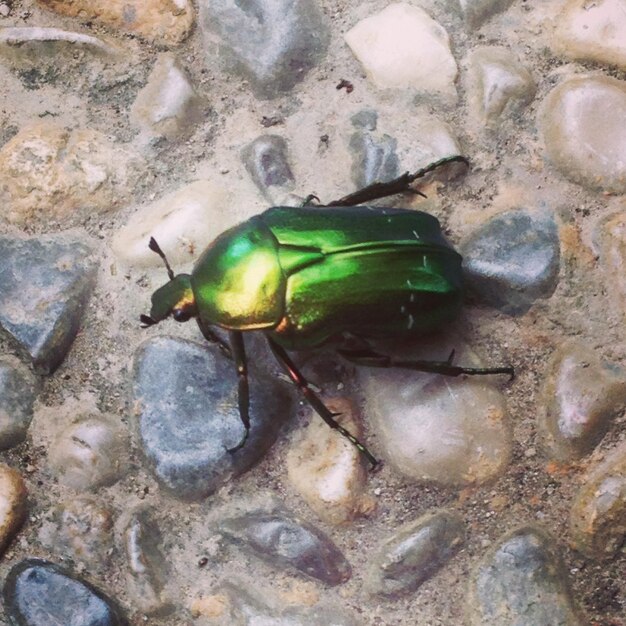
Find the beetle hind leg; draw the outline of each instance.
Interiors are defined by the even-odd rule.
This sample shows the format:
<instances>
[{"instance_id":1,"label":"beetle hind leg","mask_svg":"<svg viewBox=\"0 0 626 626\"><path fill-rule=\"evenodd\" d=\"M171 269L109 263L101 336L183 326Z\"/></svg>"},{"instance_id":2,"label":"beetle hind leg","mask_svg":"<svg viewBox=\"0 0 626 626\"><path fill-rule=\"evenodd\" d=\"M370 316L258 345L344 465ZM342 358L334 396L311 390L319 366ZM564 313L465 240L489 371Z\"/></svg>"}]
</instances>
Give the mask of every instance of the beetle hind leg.
<instances>
[{"instance_id":1,"label":"beetle hind leg","mask_svg":"<svg viewBox=\"0 0 626 626\"><path fill-rule=\"evenodd\" d=\"M249 406L249 391L247 365L244 343L242 333L237 331L231 331L229 334L231 349L236 365L238 377L238 406L240 418L244 428L244 435L238 444L232 448L226 450L231 454L243 448L249 436L250 427Z\"/></svg>"},{"instance_id":2,"label":"beetle hind leg","mask_svg":"<svg viewBox=\"0 0 626 626\"><path fill-rule=\"evenodd\" d=\"M369 367L398 368L440 374L453 377L464 375L481 375L508 374L511 380L514 378L514 369L511 365L489 368L474 368L458 366L453 363L454 349L446 361L411 360L395 359L387 355L381 354L369 349L359 350L345 350L341 349L337 352L347 360L355 364Z\"/></svg>"},{"instance_id":3,"label":"beetle hind leg","mask_svg":"<svg viewBox=\"0 0 626 626\"><path fill-rule=\"evenodd\" d=\"M360 441L334 419L337 415L329 410L311 388L308 382L297 368L284 349L271 339L267 337L270 348L277 359L289 377L296 386L304 398L329 427L337 431L344 437L348 439L370 463L373 470L380 468L380 463Z\"/></svg>"}]
</instances>

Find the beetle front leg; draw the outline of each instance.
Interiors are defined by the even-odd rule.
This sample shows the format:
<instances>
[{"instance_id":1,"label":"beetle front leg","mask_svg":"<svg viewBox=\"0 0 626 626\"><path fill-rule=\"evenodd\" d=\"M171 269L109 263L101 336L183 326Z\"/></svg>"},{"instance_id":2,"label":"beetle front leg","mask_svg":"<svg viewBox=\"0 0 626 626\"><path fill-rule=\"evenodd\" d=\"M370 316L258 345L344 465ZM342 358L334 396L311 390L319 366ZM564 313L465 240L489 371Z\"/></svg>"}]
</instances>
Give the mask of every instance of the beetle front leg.
<instances>
[{"instance_id":1,"label":"beetle front leg","mask_svg":"<svg viewBox=\"0 0 626 626\"><path fill-rule=\"evenodd\" d=\"M454 377L464 374L469 375L479 375L508 374L512 380L514 377L514 368L510 366L505 366L489 368L472 368L453 365L454 350L446 361L408 360L393 359L389 356L366 349L364 350L337 350L340 355L351 362L362 366L388 368L394 367L438 374Z\"/></svg>"},{"instance_id":2,"label":"beetle front leg","mask_svg":"<svg viewBox=\"0 0 626 626\"><path fill-rule=\"evenodd\" d=\"M238 377L238 406L240 418L244 428L244 435L240 442L234 447L226 450L230 453L233 453L242 448L245 444L248 438L250 429L249 404L249 388L248 381L247 362L243 337L241 332L237 331L230 331L229 335L232 353L235 361Z\"/></svg>"},{"instance_id":3,"label":"beetle front leg","mask_svg":"<svg viewBox=\"0 0 626 626\"><path fill-rule=\"evenodd\" d=\"M374 470L381 464L362 443L334 419L335 414L329 410L311 388L308 382L297 368L284 349L271 339L267 337L270 348L279 362L305 399L310 405L326 423L326 424L346 438L366 457Z\"/></svg>"}]
</instances>

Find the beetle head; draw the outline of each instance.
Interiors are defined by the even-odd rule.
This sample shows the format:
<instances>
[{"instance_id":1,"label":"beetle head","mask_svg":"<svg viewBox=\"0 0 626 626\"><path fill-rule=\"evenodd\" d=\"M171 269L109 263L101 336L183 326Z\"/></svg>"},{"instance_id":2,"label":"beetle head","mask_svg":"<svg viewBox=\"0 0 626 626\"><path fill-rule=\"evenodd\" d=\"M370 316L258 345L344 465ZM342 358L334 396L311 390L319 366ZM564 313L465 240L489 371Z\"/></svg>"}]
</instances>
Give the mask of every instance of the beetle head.
<instances>
[{"instance_id":1,"label":"beetle head","mask_svg":"<svg viewBox=\"0 0 626 626\"><path fill-rule=\"evenodd\" d=\"M141 315L140 319L144 328L156 324L171 315L177 322L184 322L197 315L197 309L191 283L191 276L187 274L174 274L164 254L155 240L151 238L149 247L163 259L170 279L167 283L154 292L151 299L151 308L150 315Z\"/></svg>"}]
</instances>

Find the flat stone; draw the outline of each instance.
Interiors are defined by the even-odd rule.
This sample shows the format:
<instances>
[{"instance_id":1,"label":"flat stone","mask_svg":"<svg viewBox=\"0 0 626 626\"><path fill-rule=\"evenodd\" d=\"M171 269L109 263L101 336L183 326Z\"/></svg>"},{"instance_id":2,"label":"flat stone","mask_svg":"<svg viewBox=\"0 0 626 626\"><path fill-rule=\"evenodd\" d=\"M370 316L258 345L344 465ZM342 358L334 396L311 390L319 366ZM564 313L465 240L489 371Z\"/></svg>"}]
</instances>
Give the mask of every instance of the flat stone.
<instances>
[{"instance_id":1,"label":"flat stone","mask_svg":"<svg viewBox=\"0 0 626 626\"><path fill-rule=\"evenodd\" d=\"M352 177L356 190L376 182L386 182L398 176L399 164L397 154L397 139L385 134L378 137L369 132L354 132L350 140L350 147L353 153Z\"/></svg>"},{"instance_id":2,"label":"flat stone","mask_svg":"<svg viewBox=\"0 0 626 626\"><path fill-rule=\"evenodd\" d=\"M27 492L25 484L19 472L12 468L4 464L0 464L0 553L2 553L14 536L24 520L26 516L27 508Z\"/></svg>"},{"instance_id":3,"label":"flat stone","mask_svg":"<svg viewBox=\"0 0 626 626\"><path fill-rule=\"evenodd\" d=\"M508 465L511 454L512 436L505 398L486 377L453 378L398 369L360 368L359 373L365 398L364 413L377 437L377 443L384 451L383 459L405 476L418 481L430 481L451 486L478 484L497 478ZM424 346L419 353L396 351L394 357L409 359L415 358L442 361L456 348L455 363L467 366L482 366L463 346L442 338L439 345Z\"/></svg>"},{"instance_id":4,"label":"flat stone","mask_svg":"<svg viewBox=\"0 0 626 626\"><path fill-rule=\"evenodd\" d=\"M292 403L283 386L252 368L250 375L250 407L251 427L249 439L244 447L233 454L226 451L238 444L243 434L238 408L237 377L233 362L227 359L215 348L208 348L199 344L167 337L156 337L143 343L134 354L134 401L139 422L140 445L156 478L174 496L187 499L199 499L207 496L231 478L244 472L260 460L276 439L279 428L292 411Z\"/></svg>"},{"instance_id":5,"label":"flat stone","mask_svg":"<svg viewBox=\"0 0 626 626\"><path fill-rule=\"evenodd\" d=\"M189 135L202 116L201 100L195 91L186 72L180 65L175 56L169 53L163 53L158 56L145 87L138 94L130 110L131 121L147 133L169 139L183 138Z\"/></svg>"},{"instance_id":6,"label":"flat stone","mask_svg":"<svg viewBox=\"0 0 626 626\"><path fill-rule=\"evenodd\" d=\"M606 76L575 76L564 80L545 97L538 123L544 139L547 157L565 177L586 187L620 194L626 192L626 126L622 123L626 116L626 82Z\"/></svg>"},{"instance_id":7,"label":"flat stone","mask_svg":"<svg viewBox=\"0 0 626 626\"><path fill-rule=\"evenodd\" d=\"M591 3L580 0L568 0L556 21L555 37L550 39L552 47L559 53L568 58L585 61L593 61L607 65L616 65L626 70L626 0L595 0Z\"/></svg>"},{"instance_id":8,"label":"flat stone","mask_svg":"<svg viewBox=\"0 0 626 626\"><path fill-rule=\"evenodd\" d=\"M378 117L377 111L372 109L364 109L354 114L351 118L351 122L354 128L372 131L376 130Z\"/></svg>"},{"instance_id":9,"label":"flat stone","mask_svg":"<svg viewBox=\"0 0 626 626\"><path fill-rule=\"evenodd\" d=\"M518 62L513 53L506 48L491 46L473 48L468 58L468 101L473 115L482 123L492 127L505 118L518 117L523 108L531 102L535 95L536 85L528 70Z\"/></svg>"},{"instance_id":10,"label":"flat stone","mask_svg":"<svg viewBox=\"0 0 626 626\"><path fill-rule=\"evenodd\" d=\"M232 0L200 0L199 4L202 17L202 27L208 33L216 33L220 40L219 53L225 66L248 81L258 97L272 98L289 91L306 76L309 71L318 64L325 54L329 40L329 32L316 3L312 0L248 0L244 3ZM209 57L209 65L215 62Z\"/></svg>"},{"instance_id":11,"label":"flat stone","mask_svg":"<svg viewBox=\"0 0 626 626\"><path fill-rule=\"evenodd\" d=\"M311 409L311 423L299 434L299 439L289 452L287 458L287 470L289 480L298 493L317 514L320 518L330 523L339 524L349 521L360 515L372 512L376 502L364 494L367 477L367 473L361 453L343 436L329 428ZM354 402L347 398L325 398L324 403L336 416L337 421L352 434L358 438L363 437L358 422L357 409Z\"/></svg>"},{"instance_id":12,"label":"flat stone","mask_svg":"<svg viewBox=\"0 0 626 626\"><path fill-rule=\"evenodd\" d=\"M448 35L444 28L419 7L400 2L389 5L380 12L362 20L345 34L345 40L363 67L369 79L379 88L409 88L421 91L449 94L455 94L454 82L457 74L457 65L451 53Z\"/></svg>"},{"instance_id":13,"label":"flat stone","mask_svg":"<svg viewBox=\"0 0 626 626\"><path fill-rule=\"evenodd\" d=\"M606 433L614 417L620 414L626 402L626 372L600 361L589 346L570 343L560 349L552 359L544 378L538 423L543 435L545 444L551 456L561 461L573 461L581 458L592 451Z\"/></svg>"},{"instance_id":14,"label":"flat stone","mask_svg":"<svg viewBox=\"0 0 626 626\"><path fill-rule=\"evenodd\" d=\"M38 0L39 4L61 15L79 18L83 21L91 21L119 31L136 35L150 42L165 45L177 44L186 39L190 32L194 22L193 3L189 0L153 0L146 2L139 0L110 0L104 5L97 0Z\"/></svg>"},{"instance_id":15,"label":"flat stone","mask_svg":"<svg viewBox=\"0 0 626 626\"><path fill-rule=\"evenodd\" d=\"M590 559L599 560L611 559L623 551L626 534L626 443L622 442L601 464L590 469L581 481L583 485L575 499L570 514L570 533L573 547Z\"/></svg>"},{"instance_id":16,"label":"flat stone","mask_svg":"<svg viewBox=\"0 0 626 626\"><path fill-rule=\"evenodd\" d=\"M64 233L26 239L0 237L0 257L3 261L0 271L0 327L17 342L20 347L30 358L36 371L42 374L51 374L60 364L69 350L79 328L84 309L94 284L96 268L91 257L92 250L85 240L74 234Z\"/></svg>"},{"instance_id":17,"label":"flat stone","mask_svg":"<svg viewBox=\"0 0 626 626\"><path fill-rule=\"evenodd\" d=\"M107 571L111 564L111 555L113 547L113 528L114 518L113 511L103 503L90 496L79 496L72 499L59 503L46 513L38 535L41 544L62 559L70 558L75 564L88 569L102 572Z\"/></svg>"},{"instance_id":18,"label":"flat stone","mask_svg":"<svg viewBox=\"0 0 626 626\"><path fill-rule=\"evenodd\" d=\"M453 5L462 15L469 26L473 28L477 28L497 14L506 11L513 2L513 0L452 0Z\"/></svg>"},{"instance_id":19,"label":"flat stone","mask_svg":"<svg viewBox=\"0 0 626 626\"><path fill-rule=\"evenodd\" d=\"M626 211L612 214L602 221L597 229L597 236L601 269L608 296L617 310L618 315L626 321Z\"/></svg>"},{"instance_id":20,"label":"flat stone","mask_svg":"<svg viewBox=\"0 0 626 626\"><path fill-rule=\"evenodd\" d=\"M75 576L67 569L42 559L31 558L21 561L11 569L4 584L3 595L5 610L12 623L22 626L50 626L54 624L63 624L63 626L128 626L128 622L114 602L91 584Z\"/></svg>"},{"instance_id":21,"label":"flat stone","mask_svg":"<svg viewBox=\"0 0 626 626\"><path fill-rule=\"evenodd\" d=\"M523 527L504 536L489 551L472 574L468 606L469 626L581 626L584 622L580 618L570 593L567 575L554 539L536 527Z\"/></svg>"},{"instance_id":22,"label":"flat stone","mask_svg":"<svg viewBox=\"0 0 626 626\"><path fill-rule=\"evenodd\" d=\"M24 127L0 149L0 202L3 206L3 215L9 222L32 229L34 225L60 222L66 225L77 224L94 213L109 211L123 202L125 185L137 175L141 161L133 151L112 143L100 132L89 129L68 130L49 122L41 122Z\"/></svg>"},{"instance_id":23,"label":"flat stone","mask_svg":"<svg viewBox=\"0 0 626 626\"><path fill-rule=\"evenodd\" d=\"M551 213L533 213L523 210L513 210L496 215L480 227L462 243L460 250L464 258L465 275L469 286L487 303L511 315L523 315L537 299L551 296L557 285L560 261L560 245L557 226Z\"/></svg>"},{"instance_id":24,"label":"flat stone","mask_svg":"<svg viewBox=\"0 0 626 626\"><path fill-rule=\"evenodd\" d=\"M222 520L219 525L220 531L228 538L239 545L248 552L274 566L283 569L294 570L310 578L321 581L334 587L348 580L352 572L349 564L336 546L326 535L316 528L291 517L281 512L268 512L259 510L246 513L238 517Z\"/></svg>"},{"instance_id":25,"label":"flat stone","mask_svg":"<svg viewBox=\"0 0 626 626\"><path fill-rule=\"evenodd\" d=\"M27 431L33 416L33 404L40 387L39 379L34 376L29 369L20 364L18 360L8 357L2 357L0 361L0 450L5 450L17 445L25 440Z\"/></svg>"},{"instance_id":26,"label":"flat stone","mask_svg":"<svg viewBox=\"0 0 626 626\"><path fill-rule=\"evenodd\" d=\"M414 591L424 582L435 574L460 548L464 540L465 529L462 519L451 511L439 510L430 512L416 520L405 524L395 531L392 536L385 540L371 560L366 583L370 592L391 598Z\"/></svg>"},{"instance_id":27,"label":"flat stone","mask_svg":"<svg viewBox=\"0 0 626 626\"><path fill-rule=\"evenodd\" d=\"M113 416L96 415L80 419L63 430L56 438L50 449L50 464L61 483L77 490L86 490L111 485L121 478L128 469L129 449L129 439L127 429Z\"/></svg>"}]
</instances>

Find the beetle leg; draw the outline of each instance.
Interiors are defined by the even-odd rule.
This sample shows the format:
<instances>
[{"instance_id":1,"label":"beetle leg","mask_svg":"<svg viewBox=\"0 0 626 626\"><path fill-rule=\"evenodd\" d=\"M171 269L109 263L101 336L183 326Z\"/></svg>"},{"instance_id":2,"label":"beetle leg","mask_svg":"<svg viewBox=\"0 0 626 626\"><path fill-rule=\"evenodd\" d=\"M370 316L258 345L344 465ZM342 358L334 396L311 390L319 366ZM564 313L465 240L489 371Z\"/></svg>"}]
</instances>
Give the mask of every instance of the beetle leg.
<instances>
[{"instance_id":1,"label":"beetle leg","mask_svg":"<svg viewBox=\"0 0 626 626\"><path fill-rule=\"evenodd\" d=\"M326 206L352 206L394 195L410 191L426 197L423 193L410 187L412 183L439 168L453 162L460 162L469 166L468 160L464 157L460 155L456 155L443 158L423 168L412 174L407 172L398 177L387 182L376 182L341 198L331 202Z\"/></svg>"},{"instance_id":2,"label":"beetle leg","mask_svg":"<svg viewBox=\"0 0 626 626\"><path fill-rule=\"evenodd\" d=\"M360 441L338 423L334 418L337 415L329 410L311 388L308 382L297 368L284 349L271 339L267 337L270 348L277 359L289 377L297 387L304 398L310 405L326 423L326 424L346 438L366 457L374 470L381 464Z\"/></svg>"},{"instance_id":3,"label":"beetle leg","mask_svg":"<svg viewBox=\"0 0 626 626\"><path fill-rule=\"evenodd\" d=\"M241 332L237 331L230 331L229 334L232 352L236 365L238 377L238 406L241 421L244 427L244 434L242 439L235 447L227 449L228 453L233 453L242 448L245 444L248 438L250 429L249 404L249 391L247 371L247 362L243 337Z\"/></svg>"},{"instance_id":4,"label":"beetle leg","mask_svg":"<svg viewBox=\"0 0 626 626\"><path fill-rule=\"evenodd\" d=\"M511 365L491 368L472 368L453 365L452 360L454 353L453 350L446 361L408 360L396 360L389 356L378 353L371 350L345 350L339 349L338 353L349 361L361 366L389 368L393 367L440 374L455 377L463 374L472 375L508 374L510 379L514 379L514 369Z\"/></svg>"},{"instance_id":5,"label":"beetle leg","mask_svg":"<svg viewBox=\"0 0 626 626\"><path fill-rule=\"evenodd\" d=\"M216 344L219 348L223 355L230 359L233 359L231 348L227 342L223 339L206 324L201 321L200 318L197 318L198 325L204 337L208 342Z\"/></svg>"}]
</instances>

